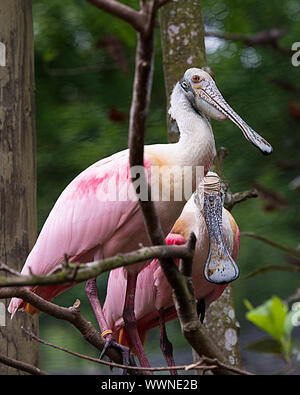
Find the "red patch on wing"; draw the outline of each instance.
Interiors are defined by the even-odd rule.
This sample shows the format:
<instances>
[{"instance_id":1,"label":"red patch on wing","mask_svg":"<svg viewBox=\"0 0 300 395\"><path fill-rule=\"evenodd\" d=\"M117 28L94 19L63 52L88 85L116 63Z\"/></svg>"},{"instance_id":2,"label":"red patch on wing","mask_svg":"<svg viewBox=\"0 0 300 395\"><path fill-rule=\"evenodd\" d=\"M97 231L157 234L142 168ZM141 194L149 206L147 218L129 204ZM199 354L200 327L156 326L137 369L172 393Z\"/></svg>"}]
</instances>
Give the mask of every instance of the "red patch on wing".
<instances>
[{"instance_id":1,"label":"red patch on wing","mask_svg":"<svg viewBox=\"0 0 300 395\"><path fill-rule=\"evenodd\" d=\"M109 185L115 187L117 191L119 185L126 182L130 177L130 172L129 165L128 161L125 167L124 162L118 163L119 162L114 163L112 160L111 167L109 167L103 174L99 176L95 174L90 176L83 177L79 179L72 194L74 198L81 198L87 195L95 195L99 187L101 186L101 191L106 194L108 190L109 183L114 183L114 185ZM147 171L151 164L147 158L144 158L144 167Z\"/></svg>"}]
</instances>

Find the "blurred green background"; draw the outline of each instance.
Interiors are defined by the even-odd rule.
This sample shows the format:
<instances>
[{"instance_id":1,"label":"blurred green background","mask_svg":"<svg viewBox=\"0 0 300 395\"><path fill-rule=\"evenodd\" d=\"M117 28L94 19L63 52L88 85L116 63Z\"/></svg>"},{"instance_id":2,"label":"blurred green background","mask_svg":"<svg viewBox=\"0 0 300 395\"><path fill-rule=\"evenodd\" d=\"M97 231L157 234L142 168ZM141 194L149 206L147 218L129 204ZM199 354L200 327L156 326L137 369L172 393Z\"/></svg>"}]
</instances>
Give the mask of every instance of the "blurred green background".
<instances>
[{"instance_id":1,"label":"blurred green background","mask_svg":"<svg viewBox=\"0 0 300 395\"><path fill-rule=\"evenodd\" d=\"M127 147L128 118L131 99L136 41L135 33L128 25L81 0L33 0L34 19L37 132L38 205L39 231L57 198L66 185L81 171L97 160ZM229 154L224 163L224 173L229 181L233 192L245 190L258 183L263 198L249 200L234 207L232 213L242 231L251 231L268 237L287 246L296 247L299 242L299 190L292 188L291 183L300 173L300 68L292 66L290 54L271 47L249 47L243 43L208 37L206 43L208 64L214 71L218 87L231 106L256 130L272 144L275 152L269 157L265 157L243 139L240 131L230 122L212 122L217 146L226 146ZM213 31L251 34L274 28L286 29L286 33L279 44L289 50L293 42L300 41L300 4L298 0L274 0L270 2L255 0L201 0L206 30ZM254 328L245 319L244 299L249 299L253 305L259 304L274 294L284 298L294 293L299 284L298 275L281 272L274 272L245 280L245 275L255 269L272 264L285 264L288 260L282 253L258 241L244 237L241 241L239 260L241 275L234 285L237 314L241 327L241 339L246 339ZM156 54L153 87L146 139L147 143L167 142L166 121L166 105L159 26L157 22L156 35ZM66 324L40 314L40 337L82 353L96 356L95 351L81 340L75 329ZM41 345L41 368L54 373L109 373L109 369L96 366ZM84 292L84 285L79 285L56 298L55 302L65 306L71 306L76 298L81 298L83 315L97 325ZM170 338L174 345L176 363L192 362L191 353L179 330L178 322L168 323ZM164 363L160 355L158 333L155 329L149 336L146 352L151 350L150 360L154 364ZM107 275L97 279L103 298ZM138 1L122 1L137 8Z\"/></svg>"}]
</instances>

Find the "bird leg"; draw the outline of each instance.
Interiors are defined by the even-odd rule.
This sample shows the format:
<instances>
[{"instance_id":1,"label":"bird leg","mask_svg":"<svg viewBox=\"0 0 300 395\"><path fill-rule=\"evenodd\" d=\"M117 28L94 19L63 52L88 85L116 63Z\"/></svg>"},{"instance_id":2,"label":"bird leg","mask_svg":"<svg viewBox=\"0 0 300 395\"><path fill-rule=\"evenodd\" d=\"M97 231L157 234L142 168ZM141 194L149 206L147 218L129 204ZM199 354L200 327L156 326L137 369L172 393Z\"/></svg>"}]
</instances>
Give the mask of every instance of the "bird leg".
<instances>
[{"instance_id":1,"label":"bird leg","mask_svg":"<svg viewBox=\"0 0 300 395\"><path fill-rule=\"evenodd\" d=\"M126 328L128 334L132 345L142 367L151 367L145 353L143 347L137 328L136 317L135 318L134 306L136 286L137 278L137 274L127 272L127 284L125 302L123 313L123 318ZM153 374L149 370L148 374Z\"/></svg>"},{"instance_id":2,"label":"bird leg","mask_svg":"<svg viewBox=\"0 0 300 395\"><path fill-rule=\"evenodd\" d=\"M173 355L173 347L167 336L166 328L165 323L165 317L164 310L162 307L158 312L159 316L160 336L160 347L164 356L168 366L170 367L175 366L175 363ZM170 370L170 374L173 375L178 375L177 371L175 370Z\"/></svg>"},{"instance_id":3,"label":"bird leg","mask_svg":"<svg viewBox=\"0 0 300 395\"><path fill-rule=\"evenodd\" d=\"M99 299L97 286L96 282L96 278L91 278L86 283L85 290L94 312L100 329L102 333L102 336L105 340L105 344L100 356L100 359L102 359L107 351L109 347L113 347L121 351L122 356L123 360L123 364L127 366L136 366L134 359L131 353L129 348L121 345L114 340L112 333L108 326L103 312L101 306ZM125 374L128 372L124 369L123 374Z\"/></svg>"}]
</instances>

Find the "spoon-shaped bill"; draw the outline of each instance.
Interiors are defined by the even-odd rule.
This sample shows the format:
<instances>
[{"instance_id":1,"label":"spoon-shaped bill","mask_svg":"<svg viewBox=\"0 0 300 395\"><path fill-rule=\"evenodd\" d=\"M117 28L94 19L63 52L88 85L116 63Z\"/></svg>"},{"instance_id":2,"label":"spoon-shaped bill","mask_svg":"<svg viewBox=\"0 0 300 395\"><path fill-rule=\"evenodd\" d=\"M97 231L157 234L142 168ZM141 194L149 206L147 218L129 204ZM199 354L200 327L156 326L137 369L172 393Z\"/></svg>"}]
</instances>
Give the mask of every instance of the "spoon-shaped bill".
<instances>
[{"instance_id":1,"label":"spoon-shaped bill","mask_svg":"<svg viewBox=\"0 0 300 395\"><path fill-rule=\"evenodd\" d=\"M206 80L201 83L201 86L196 88L196 97L201 99L208 103L215 108L238 126L242 131L246 139L259 149L263 153L267 155L272 153L273 150L271 145L261 136L257 133L235 112L224 99L213 80Z\"/></svg>"},{"instance_id":2,"label":"spoon-shaped bill","mask_svg":"<svg viewBox=\"0 0 300 395\"><path fill-rule=\"evenodd\" d=\"M204 277L210 282L217 284L224 284L235 280L239 274L239 270L237 265L231 256L224 241L222 227L222 203L220 193L212 192L204 193L203 210L209 236L209 253L204 269Z\"/></svg>"}]
</instances>

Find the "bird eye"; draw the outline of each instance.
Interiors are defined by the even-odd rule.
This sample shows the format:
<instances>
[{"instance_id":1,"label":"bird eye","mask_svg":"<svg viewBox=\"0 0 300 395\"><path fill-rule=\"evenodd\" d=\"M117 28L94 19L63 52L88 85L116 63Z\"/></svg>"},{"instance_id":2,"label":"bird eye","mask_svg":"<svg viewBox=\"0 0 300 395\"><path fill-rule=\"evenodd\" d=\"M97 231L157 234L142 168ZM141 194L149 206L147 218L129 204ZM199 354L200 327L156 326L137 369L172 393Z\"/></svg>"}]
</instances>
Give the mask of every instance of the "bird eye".
<instances>
[{"instance_id":1,"label":"bird eye","mask_svg":"<svg viewBox=\"0 0 300 395\"><path fill-rule=\"evenodd\" d=\"M192 81L196 83L200 81L200 76L199 75L195 75L192 77Z\"/></svg>"}]
</instances>

